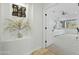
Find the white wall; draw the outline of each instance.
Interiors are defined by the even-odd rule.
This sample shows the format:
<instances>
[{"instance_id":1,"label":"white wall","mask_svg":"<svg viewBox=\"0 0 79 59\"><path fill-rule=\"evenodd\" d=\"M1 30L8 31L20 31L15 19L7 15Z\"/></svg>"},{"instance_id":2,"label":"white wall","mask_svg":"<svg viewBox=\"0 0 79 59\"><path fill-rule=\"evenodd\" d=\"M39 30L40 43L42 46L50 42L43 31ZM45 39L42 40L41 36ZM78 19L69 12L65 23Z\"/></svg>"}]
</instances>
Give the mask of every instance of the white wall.
<instances>
[{"instance_id":1,"label":"white wall","mask_svg":"<svg viewBox=\"0 0 79 59\"><path fill-rule=\"evenodd\" d=\"M11 20L18 19L23 19L21 16L21 18L19 17L12 16L12 5L7 3L5 4L6 3L2 4L1 5L2 9L1 7L1 27L2 25L1 32L1 39L2 41L13 40L17 38L17 33L16 32L18 31L11 32L11 33L7 30L4 29L7 27L8 21L7 19L13 19ZM25 19L27 20L28 19L24 18ZM13 39L8 39L11 38Z\"/></svg>"},{"instance_id":2,"label":"white wall","mask_svg":"<svg viewBox=\"0 0 79 59\"><path fill-rule=\"evenodd\" d=\"M42 5L40 4L34 4L33 7L33 14L32 27L32 31L33 29L32 34L34 36L32 36L34 40L33 42L35 43L34 47L41 47L43 43L42 40Z\"/></svg>"},{"instance_id":3,"label":"white wall","mask_svg":"<svg viewBox=\"0 0 79 59\"><path fill-rule=\"evenodd\" d=\"M0 50L2 53L3 54L28 54L34 50L41 48L43 46L42 43L43 45L42 40L42 8L41 4L28 4L29 6L28 5L29 11L28 13L29 17L28 15L31 25L31 30L30 35L25 35L22 39L18 40L15 40L15 39L13 40L14 37L15 36L13 36L8 33L7 32L5 36L5 31L4 33L3 29L6 25L5 24L6 19L4 19L10 17L11 18L10 14L11 16L10 11L11 11L10 6L11 8L10 4L6 3L6 4L0 4L1 5L2 5L1 14L3 16L0 16L1 23L0 24L1 28L0 29L1 30L0 35L1 36L0 43L1 47L2 45L2 50ZM5 41L9 39L13 39L11 41ZM17 18L15 17L11 17L15 19ZM19 38L15 38L17 39Z\"/></svg>"}]
</instances>

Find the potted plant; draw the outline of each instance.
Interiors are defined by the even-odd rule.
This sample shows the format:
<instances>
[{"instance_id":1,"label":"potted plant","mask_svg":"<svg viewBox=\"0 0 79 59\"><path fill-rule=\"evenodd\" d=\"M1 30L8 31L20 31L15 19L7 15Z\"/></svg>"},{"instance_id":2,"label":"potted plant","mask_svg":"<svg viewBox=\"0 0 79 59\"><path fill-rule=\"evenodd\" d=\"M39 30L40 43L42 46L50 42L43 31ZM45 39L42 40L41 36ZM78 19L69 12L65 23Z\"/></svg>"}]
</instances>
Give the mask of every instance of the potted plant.
<instances>
[{"instance_id":1,"label":"potted plant","mask_svg":"<svg viewBox=\"0 0 79 59\"><path fill-rule=\"evenodd\" d=\"M9 32L16 31L17 31L17 35L19 39L20 38L23 36L21 32L21 30L26 29L26 31L30 30L31 29L29 21L25 21L24 19L8 19L8 24L6 28L4 29L11 31Z\"/></svg>"}]
</instances>

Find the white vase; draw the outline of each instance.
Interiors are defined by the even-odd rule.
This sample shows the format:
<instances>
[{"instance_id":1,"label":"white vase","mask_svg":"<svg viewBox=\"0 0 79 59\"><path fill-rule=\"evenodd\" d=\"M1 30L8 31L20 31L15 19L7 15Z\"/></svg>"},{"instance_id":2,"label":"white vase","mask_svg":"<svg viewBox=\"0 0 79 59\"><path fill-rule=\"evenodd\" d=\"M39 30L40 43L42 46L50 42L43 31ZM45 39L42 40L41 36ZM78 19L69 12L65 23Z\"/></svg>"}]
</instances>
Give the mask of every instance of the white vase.
<instances>
[{"instance_id":1,"label":"white vase","mask_svg":"<svg viewBox=\"0 0 79 59\"><path fill-rule=\"evenodd\" d=\"M23 36L21 32L22 31L18 31L17 36L18 38L22 38Z\"/></svg>"}]
</instances>

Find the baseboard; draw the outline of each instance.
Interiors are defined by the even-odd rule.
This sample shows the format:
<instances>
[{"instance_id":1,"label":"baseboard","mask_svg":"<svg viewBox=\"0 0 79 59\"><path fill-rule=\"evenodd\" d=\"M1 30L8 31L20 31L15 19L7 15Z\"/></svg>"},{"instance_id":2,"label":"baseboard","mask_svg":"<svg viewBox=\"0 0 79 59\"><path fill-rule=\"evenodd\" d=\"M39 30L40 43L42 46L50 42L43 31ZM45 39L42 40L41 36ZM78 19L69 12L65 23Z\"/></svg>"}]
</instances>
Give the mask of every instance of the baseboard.
<instances>
[{"instance_id":1,"label":"baseboard","mask_svg":"<svg viewBox=\"0 0 79 59\"><path fill-rule=\"evenodd\" d=\"M8 51L2 51L1 50L0 55L31 55L33 51L34 51L41 48L42 47L38 47L28 52L24 51L26 52L22 52L18 53L20 52Z\"/></svg>"}]
</instances>

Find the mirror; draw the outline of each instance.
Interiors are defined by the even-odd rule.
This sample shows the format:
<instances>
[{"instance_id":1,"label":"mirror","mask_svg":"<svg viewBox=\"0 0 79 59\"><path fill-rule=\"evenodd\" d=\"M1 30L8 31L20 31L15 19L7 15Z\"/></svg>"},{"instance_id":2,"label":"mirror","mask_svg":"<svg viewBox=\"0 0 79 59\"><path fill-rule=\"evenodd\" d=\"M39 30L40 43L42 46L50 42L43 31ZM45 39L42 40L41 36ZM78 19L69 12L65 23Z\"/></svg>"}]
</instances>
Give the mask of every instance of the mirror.
<instances>
[{"instance_id":1,"label":"mirror","mask_svg":"<svg viewBox=\"0 0 79 59\"><path fill-rule=\"evenodd\" d=\"M78 20L76 19L71 19L67 20L60 21L61 25L62 23L62 28L71 29L76 29L78 25Z\"/></svg>"}]
</instances>

